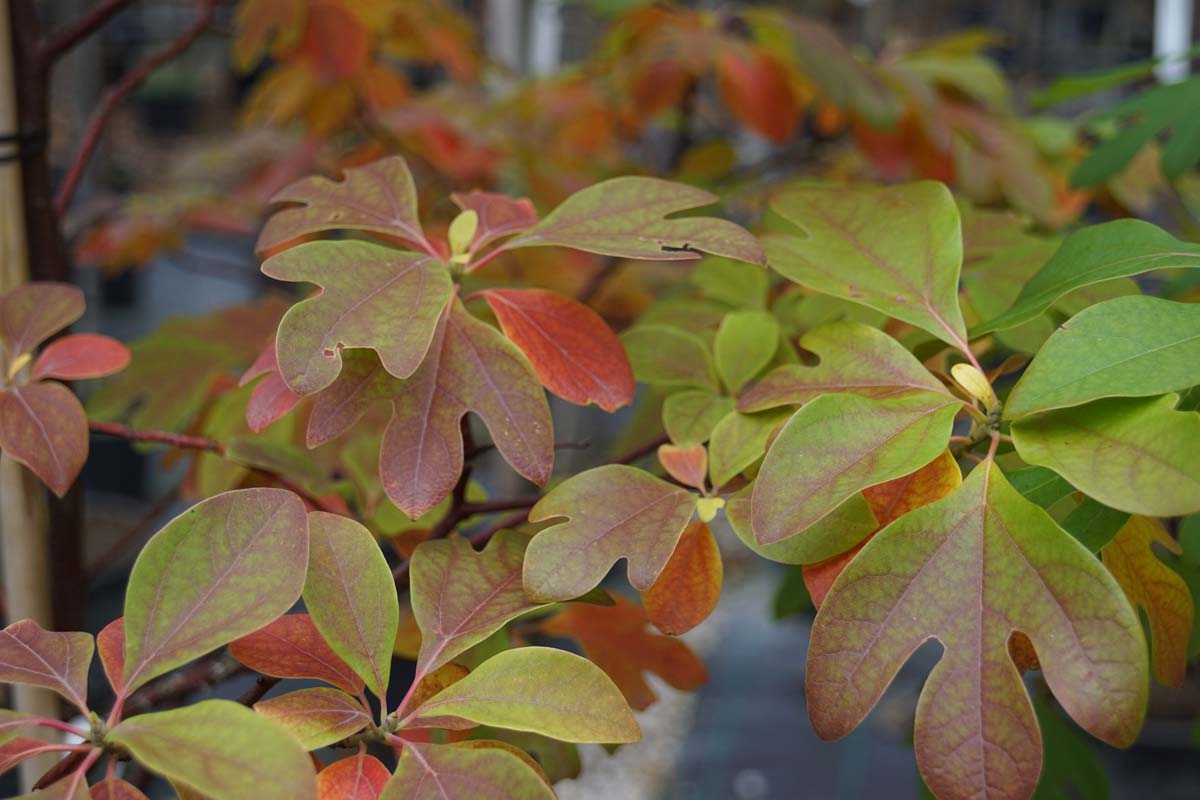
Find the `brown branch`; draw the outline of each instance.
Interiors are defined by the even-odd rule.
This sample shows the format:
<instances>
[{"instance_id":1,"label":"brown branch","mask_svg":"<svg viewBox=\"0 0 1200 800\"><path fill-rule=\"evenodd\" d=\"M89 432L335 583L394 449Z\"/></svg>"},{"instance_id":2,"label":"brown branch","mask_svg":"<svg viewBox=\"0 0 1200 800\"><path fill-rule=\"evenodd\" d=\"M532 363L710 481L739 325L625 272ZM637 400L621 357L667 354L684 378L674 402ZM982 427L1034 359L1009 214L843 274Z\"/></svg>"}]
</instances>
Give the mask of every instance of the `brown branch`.
<instances>
[{"instance_id":1,"label":"brown branch","mask_svg":"<svg viewBox=\"0 0 1200 800\"><path fill-rule=\"evenodd\" d=\"M80 18L47 36L38 46L38 55L42 68L47 70L59 59L83 40L94 33L112 17L132 4L133 0L101 0Z\"/></svg>"},{"instance_id":2,"label":"brown branch","mask_svg":"<svg viewBox=\"0 0 1200 800\"><path fill-rule=\"evenodd\" d=\"M281 682L281 678L270 676L260 675L255 682L255 684L238 698L239 703L248 707L251 707L260 700L273 688Z\"/></svg>"},{"instance_id":3,"label":"brown branch","mask_svg":"<svg viewBox=\"0 0 1200 800\"><path fill-rule=\"evenodd\" d=\"M196 17L190 25L166 47L148 56L144 61L107 90L88 122L81 144L55 197L55 209L59 215L64 213L76 191L109 120L119 105L149 77L153 72L185 51L200 37L212 21L220 0L200 0Z\"/></svg>"},{"instance_id":4,"label":"brown branch","mask_svg":"<svg viewBox=\"0 0 1200 800\"><path fill-rule=\"evenodd\" d=\"M89 427L92 432L138 442L160 443L178 448L210 451L220 455L224 454L224 447L217 441L206 438L155 430L138 430L125 425L89 420Z\"/></svg>"},{"instance_id":5,"label":"brown branch","mask_svg":"<svg viewBox=\"0 0 1200 800\"><path fill-rule=\"evenodd\" d=\"M149 711L160 706L177 703L199 689L206 688L245 671L245 667L232 658L226 651L222 650L179 671L170 674L140 689L126 702L124 718Z\"/></svg>"}]
</instances>

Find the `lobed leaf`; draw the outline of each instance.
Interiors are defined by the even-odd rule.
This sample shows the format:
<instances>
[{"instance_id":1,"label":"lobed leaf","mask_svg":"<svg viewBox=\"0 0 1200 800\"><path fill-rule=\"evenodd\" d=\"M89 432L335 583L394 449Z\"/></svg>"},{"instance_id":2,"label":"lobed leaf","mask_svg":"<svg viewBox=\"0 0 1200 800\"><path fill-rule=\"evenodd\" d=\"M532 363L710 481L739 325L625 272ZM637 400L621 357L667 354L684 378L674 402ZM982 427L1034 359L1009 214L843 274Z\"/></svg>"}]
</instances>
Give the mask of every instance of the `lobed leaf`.
<instances>
[{"instance_id":1,"label":"lobed leaf","mask_svg":"<svg viewBox=\"0 0 1200 800\"><path fill-rule=\"evenodd\" d=\"M276 339L276 355L279 372L288 387L300 395L312 394L332 384L342 368L342 348L370 348L377 352L385 369L397 378L408 378L416 371L428 354L439 319L452 293L452 281L443 263L430 256L400 251L367 242L340 241L304 243L268 259L262 265L263 273L278 280L313 283L322 287L320 294L296 304L283 315Z\"/></svg>"},{"instance_id":2,"label":"lobed leaf","mask_svg":"<svg viewBox=\"0 0 1200 800\"><path fill-rule=\"evenodd\" d=\"M84 314L85 302L82 290L70 284L45 282L28 282L0 294L0 337L4 342L10 363L20 356L32 353L37 346L54 334L78 320Z\"/></svg>"},{"instance_id":3,"label":"lobed leaf","mask_svg":"<svg viewBox=\"0 0 1200 800\"><path fill-rule=\"evenodd\" d=\"M66 386L55 382L37 382L0 389L0 450L26 466L61 498L74 482L86 461L89 449L87 416L78 399Z\"/></svg>"},{"instance_id":4,"label":"lobed leaf","mask_svg":"<svg viewBox=\"0 0 1200 800\"><path fill-rule=\"evenodd\" d=\"M507 248L556 245L615 257L658 260L692 260L704 253L765 265L766 261L757 239L735 223L711 217L665 218L668 214L717 202L719 198L701 189L656 178L625 176L603 181L573 193L535 226L508 243Z\"/></svg>"},{"instance_id":5,"label":"lobed leaf","mask_svg":"<svg viewBox=\"0 0 1200 800\"><path fill-rule=\"evenodd\" d=\"M109 336L85 333L66 336L55 341L42 350L35 361L32 370L32 380L54 378L64 380L77 380L103 377L123 370L130 362L130 352L123 344Z\"/></svg>"},{"instance_id":6,"label":"lobed leaf","mask_svg":"<svg viewBox=\"0 0 1200 800\"><path fill-rule=\"evenodd\" d=\"M487 660L473 671L424 703L410 715L407 727L441 726L442 718L447 717L472 723L532 732L570 742L617 743L637 741L640 737L639 727L620 692L602 670L585 659L562 650L542 647L522 647L500 653Z\"/></svg>"},{"instance_id":7,"label":"lobed leaf","mask_svg":"<svg viewBox=\"0 0 1200 800\"><path fill-rule=\"evenodd\" d=\"M410 741L405 743L396 771L380 795L379 800L554 800L554 792L538 773L517 754L501 747L481 742L464 742L450 745L424 744Z\"/></svg>"},{"instance_id":8,"label":"lobed leaf","mask_svg":"<svg viewBox=\"0 0 1200 800\"><path fill-rule=\"evenodd\" d=\"M335 743L361 730L371 722L371 716L355 698L338 689L321 687L298 690L257 702L254 706L255 711L274 722L294 736L305 750L312 751Z\"/></svg>"},{"instance_id":9,"label":"lobed leaf","mask_svg":"<svg viewBox=\"0 0 1200 800\"><path fill-rule=\"evenodd\" d=\"M1109 573L1042 510L1018 495L995 466L986 462L949 496L906 514L873 538L837 579L814 621L806 681L810 716L818 735L829 740L845 736L866 716L905 661L926 639L937 638L944 646L943 656L929 677L918 705L915 733L918 767L936 796L947 799L986 796L1031 797L1041 769L1041 739L1033 709L1009 652L1009 641L1018 631L1032 642L1047 683L1065 709L1086 730L1114 746L1129 746L1141 726L1147 695L1146 649L1138 620Z\"/></svg>"},{"instance_id":10,"label":"lobed leaf","mask_svg":"<svg viewBox=\"0 0 1200 800\"><path fill-rule=\"evenodd\" d=\"M1155 516L1174 516L1200 512L1200 465L1194 457L1200 450L1200 413L1173 410L1179 397L1174 394L1151 398L1112 398L1022 419L1011 425L1014 443L1021 458L1028 463L1053 469L1078 489L1106 505L1125 512Z\"/></svg>"},{"instance_id":11,"label":"lobed leaf","mask_svg":"<svg viewBox=\"0 0 1200 800\"><path fill-rule=\"evenodd\" d=\"M332 649L322 636L309 614L291 614L280 617L262 628L232 642L229 649L232 656L253 671L276 677L322 680L355 695L363 689L363 680Z\"/></svg>"},{"instance_id":12,"label":"lobed leaf","mask_svg":"<svg viewBox=\"0 0 1200 800\"><path fill-rule=\"evenodd\" d=\"M943 395L926 393L877 400L843 393L821 396L801 408L786 424L765 457L752 494L752 521L755 537L760 544L770 544L801 533L835 509L842 502L864 488L905 475L930 462L946 446L959 402Z\"/></svg>"},{"instance_id":13,"label":"lobed leaf","mask_svg":"<svg viewBox=\"0 0 1200 800\"><path fill-rule=\"evenodd\" d=\"M243 800L249 796L263 800L317 800L316 777L309 756L297 741L276 724L237 703L224 700L209 700L177 709L138 715L125 720L112 729L107 736L107 741L127 749L137 761L180 786L214 800Z\"/></svg>"},{"instance_id":14,"label":"lobed leaf","mask_svg":"<svg viewBox=\"0 0 1200 800\"><path fill-rule=\"evenodd\" d=\"M313 622L330 648L363 679L377 697L384 699L389 681L393 648L399 623L399 605L391 570L375 539L365 527L350 518L324 512L310 512L308 516L310 535L310 552L307 576L303 588L304 601Z\"/></svg>"},{"instance_id":15,"label":"lobed leaf","mask_svg":"<svg viewBox=\"0 0 1200 800\"><path fill-rule=\"evenodd\" d=\"M293 493L277 489L256 488L230 492L204 500L171 521L145 545L132 569L125 597L125 647L124 690L126 695L152 679L265 625L285 613L300 597L309 551L308 523L303 502Z\"/></svg>"},{"instance_id":16,"label":"lobed leaf","mask_svg":"<svg viewBox=\"0 0 1200 800\"><path fill-rule=\"evenodd\" d=\"M390 771L378 759L363 752L340 760L329 765L317 774L317 786L318 800L377 800L391 777Z\"/></svg>"},{"instance_id":17,"label":"lobed leaf","mask_svg":"<svg viewBox=\"0 0 1200 800\"><path fill-rule=\"evenodd\" d=\"M43 630L34 620L25 619L12 623L0 632L0 682L37 686L51 689L65 698L87 715L87 677L95 647L92 635L83 632L63 633Z\"/></svg>"},{"instance_id":18,"label":"lobed leaf","mask_svg":"<svg viewBox=\"0 0 1200 800\"><path fill-rule=\"evenodd\" d=\"M679 635L692 629L709 617L719 601L723 578L723 564L717 543L708 525L703 522L692 522L687 526L668 562L656 580L643 594L643 602L648 618L661 631L669 635Z\"/></svg>"},{"instance_id":19,"label":"lobed leaf","mask_svg":"<svg viewBox=\"0 0 1200 800\"><path fill-rule=\"evenodd\" d=\"M579 473L554 488L530 510L529 521L535 523L560 518L567 520L542 529L531 541L525 554L524 589L531 598L542 601L560 601L577 597L596 587L616 562L625 557L631 585L640 590L648 589L665 567L696 506L696 495L631 466L612 464Z\"/></svg>"}]
</instances>

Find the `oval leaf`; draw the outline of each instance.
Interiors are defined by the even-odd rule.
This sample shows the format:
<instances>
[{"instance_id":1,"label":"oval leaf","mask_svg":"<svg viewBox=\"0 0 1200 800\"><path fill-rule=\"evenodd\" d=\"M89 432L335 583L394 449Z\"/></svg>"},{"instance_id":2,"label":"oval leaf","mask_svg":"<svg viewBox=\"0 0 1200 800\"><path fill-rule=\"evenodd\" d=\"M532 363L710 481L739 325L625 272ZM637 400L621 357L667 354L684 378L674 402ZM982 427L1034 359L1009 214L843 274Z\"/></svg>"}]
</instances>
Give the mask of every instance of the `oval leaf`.
<instances>
[{"instance_id":1,"label":"oval leaf","mask_svg":"<svg viewBox=\"0 0 1200 800\"><path fill-rule=\"evenodd\" d=\"M726 315L719 326L714 343L714 354L716 369L724 384L731 393L736 393L770 363L778 346L780 329L779 324L770 313L763 311L735 311Z\"/></svg>"},{"instance_id":2,"label":"oval leaf","mask_svg":"<svg viewBox=\"0 0 1200 800\"><path fill-rule=\"evenodd\" d=\"M6 352L10 362L21 355L32 353L36 347L52 335L78 320L83 315L85 308L84 293L77 287L66 283L28 282L0 295L0 338L6 343Z\"/></svg>"},{"instance_id":3,"label":"oval leaf","mask_svg":"<svg viewBox=\"0 0 1200 800\"><path fill-rule=\"evenodd\" d=\"M670 476L679 482L702 491L706 490L707 458L707 449L701 445L694 445L687 447L679 447L665 443L658 448L657 453L659 461Z\"/></svg>"},{"instance_id":4,"label":"oval leaf","mask_svg":"<svg viewBox=\"0 0 1200 800\"><path fill-rule=\"evenodd\" d=\"M371 722L371 717L355 698L337 689L320 687L299 690L255 703L254 710L288 731L309 751L330 745L362 729Z\"/></svg>"},{"instance_id":5,"label":"oval leaf","mask_svg":"<svg viewBox=\"0 0 1200 800\"><path fill-rule=\"evenodd\" d=\"M673 443L679 446L701 444L708 440L716 424L733 410L734 402L732 398L719 396L710 391L702 390L685 390L671 394L664 402L662 414L664 428Z\"/></svg>"},{"instance_id":6,"label":"oval leaf","mask_svg":"<svg viewBox=\"0 0 1200 800\"><path fill-rule=\"evenodd\" d=\"M378 759L361 752L356 755L336 761L319 772L317 776L318 800L377 800L392 775Z\"/></svg>"},{"instance_id":7,"label":"oval leaf","mask_svg":"<svg viewBox=\"0 0 1200 800\"><path fill-rule=\"evenodd\" d=\"M95 647L91 634L79 632L63 633L43 630L36 622L26 619L11 624L0 632L0 682L12 683L49 688L61 695L87 715L87 678Z\"/></svg>"},{"instance_id":8,"label":"oval leaf","mask_svg":"<svg viewBox=\"0 0 1200 800\"><path fill-rule=\"evenodd\" d=\"M0 449L16 460L26 465L60 497L71 487L86 461L89 449L87 417L79 401L67 386L54 382L36 382L0 390Z\"/></svg>"},{"instance_id":9,"label":"oval leaf","mask_svg":"<svg viewBox=\"0 0 1200 800\"><path fill-rule=\"evenodd\" d=\"M708 525L702 522L692 522L685 530L666 566L655 582L643 595L643 602L648 618L661 631L670 635L678 635L686 632L705 620L716 606L720 596L723 578L723 565L719 549Z\"/></svg>"},{"instance_id":10,"label":"oval leaf","mask_svg":"<svg viewBox=\"0 0 1200 800\"><path fill-rule=\"evenodd\" d=\"M637 326L623 333L620 339L627 353L636 379L653 385L676 386L691 386L713 390L717 389L717 377L709 350L702 339L692 333L669 325L651 323Z\"/></svg>"},{"instance_id":11,"label":"oval leaf","mask_svg":"<svg viewBox=\"0 0 1200 800\"><path fill-rule=\"evenodd\" d=\"M322 680L356 695L363 688L363 682L356 674L327 644L309 614L292 614L283 616L266 626L231 643L230 652L240 663L257 672L276 677Z\"/></svg>"},{"instance_id":12,"label":"oval leaf","mask_svg":"<svg viewBox=\"0 0 1200 800\"><path fill-rule=\"evenodd\" d=\"M555 800L554 791L524 759L504 748L482 746L483 742L466 742L450 745L425 744L414 742L406 742L395 773L384 788L378 800Z\"/></svg>"},{"instance_id":13,"label":"oval leaf","mask_svg":"<svg viewBox=\"0 0 1200 800\"><path fill-rule=\"evenodd\" d=\"M77 380L103 377L123 370L130 362L130 352L123 344L109 336L97 334L75 334L55 340L41 352L34 363L32 374L33 379L54 378L65 380Z\"/></svg>"}]
</instances>

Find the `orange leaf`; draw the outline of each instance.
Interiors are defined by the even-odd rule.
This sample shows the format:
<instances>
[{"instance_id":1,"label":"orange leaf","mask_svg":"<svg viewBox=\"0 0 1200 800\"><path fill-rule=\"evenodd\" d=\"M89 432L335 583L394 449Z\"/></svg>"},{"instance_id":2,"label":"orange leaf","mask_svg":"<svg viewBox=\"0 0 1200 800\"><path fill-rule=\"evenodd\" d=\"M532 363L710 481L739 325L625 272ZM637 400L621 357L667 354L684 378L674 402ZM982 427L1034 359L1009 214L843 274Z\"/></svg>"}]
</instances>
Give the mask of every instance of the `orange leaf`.
<instances>
[{"instance_id":1,"label":"orange leaf","mask_svg":"<svg viewBox=\"0 0 1200 800\"><path fill-rule=\"evenodd\" d=\"M643 607L614 594L615 605L606 607L583 603L573 604L541 625L541 630L552 635L569 636L578 640L585 656L609 675L633 708L643 711L657 699L643 677L643 672L652 672L677 689L688 691L698 688L707 681L707 673L702 662L682 641L646 631L648 621Z\"/></svg>"},{"instance_id":2,"label":"orange leaf","mask_svg":"<svg viewBox=\"0 0 1200 800\"><path fill-rule=\"evenodd\" d=\"M318 800L377 800L390 776L390 772L380 761L364 752L360 752L355 755L335 762L319 772L317 776L317 792Z\"/></svg>"},{"instance_id":3,"label":"orange leaf","mask_svg":"<svg viewBox=\"0 0 1200 800\"><path fill-rule=\"evenodd\" d=\"M363 682L345 662L329 647L308 614L293 614L281 617L270 624L233 642L230 646L230 653L240 662L251 669L264 674L284 678L308 678L322 680L353 694L361 693Z\"/></svg>"},{"instance_id":4,"label":"orange leaf","mask_svg":"<svg viewBox=\"0 0 1200 800\"><path fill-rule=\"evenodd\" d=\"M82 333L65 336L51 343L40 354L34 364L32 379L54 378L62 380L76 380L103 377L123 370L130 362L130 351L117 340L101 334Z\"/></svg>"},{"instance_id":5,"label":"orange leaf","mask_svg":"<svg viewBox=\"0 0 1200 800\"><path fill-rule=\"evenodd\" d=\"M660 462L669 475L680 482L703 491L705 490L705 478L708 468L707 448L699 444L686 447L664 444L659 447L657 453Z\"/></svg>"},{"instance_id":6,"label":"orange leaf","mask_svg":"<svg viewBox=\"0 0 1200 800\"><path fill-rule=\"evenodd\" d=\"M1165 529L1158 519L1134 515L1101 551L1103 563L1113 575L1132 605L1143 610L1148 618L1151 632L1153 674L1160 683L1170 686L1182 686L1187 668L1187 649L1195 614L1192 597L1184 580L1155 555L1152 545L1157 543L1176 556L1182 552L1179 544Z\"/></svg>"},{"instance_id":7,"label":"orange leaf","mask_svg":"<svg viewBox=\"0 0 1200 800\"><path fill-rule=\"evenodd\" d=\"M123 687L124 679L124 654L125 648L124 617L119 617L110 623L96 635L96 647L106 676L115 693L120 693Z\"/></svg>"},{"instance_id":8,"label":"orange leaf","mask_svg":"<svg viewBox=\"0 0 1200 800\"><path fill-rule=\"evenodd\" d=\"M240 72L248 72L260 62L269 49L275 52L285 52L296 46L304 29L306 0L243 0L238 4L234 22L234 33L232 45L232 60L235 68Z\"/></svg>"},{"instance_id":9,"label":"orange leaf","mask_svg":"<svg viewBox=\"0 0 1200 800\"><path fill-rule=\"evenodd\" d=\"M303 38L295 51L295 57L309 64L312 69L329 81L350 77L365 67L370 56L371 44L370 34L358 17L337 3L329 2L315 2L310 5L307 24Z\"/></svg>"},{"instance_id":10,"label":"orange leaf","mask_svg":"<svg viewBox=\"0 0 1200 800\"><path fill-rule=\"evenodd\" d=\"M785 68L774 57L758 51L730 47L721 52L717 62L718 86L723 100L735 117L748 127L774 142L786 142L794 134L799 114L799 104L791 89Z\"/></svg>"},{"instance_id":11,"label":"orange leaf","mask_svg":"<svg viewBox=\"0 0 1200 800\"><path fill-rule=\"evenodd\" d=\"M681 634L693 628L709 616L718 602L722 586L723 566L718 546L707 524L693 521L684 531L669 562L654 583L643 595L645 610L651 622L664 633L671 635Z\"/></svg>"},{"instance_id":12,"label":"orange leaf","mask_svg":"<svg viewBox=\"0 0 1200 800\"><path fill-rule=\"evenodd\" d=\"M242 386L260 376L267 376L254 388L246 408L246 423L252 432L258 433L287 414L303 398L288 387L279 372L276 354L275 340L273 336L255 361L240 379L238 385Z\"/></svg>"}]
</instances>

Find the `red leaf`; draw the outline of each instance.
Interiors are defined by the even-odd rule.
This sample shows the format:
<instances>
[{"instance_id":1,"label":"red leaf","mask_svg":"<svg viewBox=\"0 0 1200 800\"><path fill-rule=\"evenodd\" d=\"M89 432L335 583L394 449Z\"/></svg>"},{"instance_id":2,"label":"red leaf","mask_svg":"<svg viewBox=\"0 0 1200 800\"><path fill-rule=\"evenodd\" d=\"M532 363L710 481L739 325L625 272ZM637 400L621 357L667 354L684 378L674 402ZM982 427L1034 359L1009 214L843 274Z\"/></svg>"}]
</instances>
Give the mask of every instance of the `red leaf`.
<instances>
[{"instance_id":1,"label":"red leaf","mask_svg":"<svg viewBox=\"0 0 1200 800\"><path fill-rule=\"evenodd\" d=\"M273 337L240 380L238 385L244 385L258 377L266 376L253 391L246 409L246 421L249 428L256 433L260 432L270 425L284 416L298 404L302 398L289 388L279 372L276 357L275 341Z\"/></svg>"},{"instance_id":2,"label":"red leaf","mask_svg":"<svg viewBox=\"0 0 1200 800\"><path fill-rule=\"evenodd\" d=\"M469 252L476 253L491 243L501 238L526 230L537 223L538 215L531 201L527 198L513 199L501 194L485 192L475 190L469 193L454 193L450 197L461 210L475 210L478 215L478 226L469 248Z\"/></svg>"},{"instance_id":3,"label":"red leaf","mask_svg":"<svg viewBox=\"0 0 1200 800\"><path fill-rule=\"evenodd\" d=\"M77 380L103 377L123 370L130 362L130 352L123 344L109 336L97 334L74 334L59 339L47 346L36 359L32 374L33 379L54 378L65 380Z\"/></svg>"},{"instance_id":4,"label":"red leaf","mask_svg":"<svg viewBox=\"0 0 1200 800\"><path fill-rule=\"evenodd\" d=\"M720 596L723 576L723 565L717 544L707 524L693 521L683 533L670 560L655 582L643 595L645 610L651 622L664 633L671 635L682 634L704 621L715 608Z\"/></svg>"},{"instance_id":5,"label":"red leaf","mask_svg":"<svg viewBox=\"0 0 1200 800\"><path fill-rule=\"evenodd\" d=\"M384 786L390 778L390 772L381 762L372 756L360 752L353 756L337 761L319 772L317 777L318 791L318 800L377 800Z\"/></svg>"},{"instance_id":6,"label":"red leaf","mask_svg":"<svg viewBox=\"0 0 1200 800\"><path fill-rule=\"evenodd\" d=\"M92 800L147 800L146 795L131 784L119 778L107 778L92 786L90 790Z\"/></svg>"},{"instance_id":7,"label":"red leaf","mask_svg":"<svg viewBox=\"0 0 1200 800\"><path fill-rule=\"evenodd\" d=\"M59 496L63 496L75 480L87 458L89 442L87 416L77 398L67 387L55 382L37 382L0 391L0 449L27 466Z\"/></svg>"},{"instance_id":8,"label":"red leaf","mask_svg":"<svg viewBox=\"0 0 1200 800\"><path fill-rule=\"evenodd\" d=\"M787 141L794 133L799 114L799 104L791 89L785 68L773 57L765 53L738 48L729 48L720 54L717 66L719 90L724 101L734 115L746 126L777 143Z\"/></svg>"},{"instance_id":9,"label":"red leaf","mask_svg":"<svg viewBox=\"0 0 1200 800\"><path fill-rule=\"evenodd\" d=\"M490 289L482 293L495 314L504 332L528 357L543 384L552 392L571 402L582 405L594 402L608 412L632 403L635 387L632 369L620 341L599 315L587 307L556 292L538 289Z\"/></svg>"},{"instance_id":10,"label":"red leaf","mask_svg":"<svg viewBox=\"0 0 1200 800\"><path fill-rule=\"evenodd\" d=\"M105 673L113 690L119 694L123 688L124 680L124 657L125 641L124 618L120 617L110 623L97 634L96 641L97 650Z\"/></svg>"},{"instance_id":11,"label":"red leaf","mask_svg":"<svg viewBox=\"0 0 1200 800\"><path fill-rule=\"evenodd\" d=\"M351 77L366 65L370 57L371 37L369 32L351 11L334 2L314 2L310 6L304 35L294 54L295 58L304 60L315 71L328 81Z\"/></svg>"},{"instance_id":12,"label":"red leaf","mask_svg":"<svg viewBox=\"0 0 1200 800\"><path fill-rule=\"evenodd\" d=\"M353 694L361 692L364 683L354 672L326 643L308 614L294 614L281 617L270 624L230 644L230 653L240 662L251 669L267 675L283 678L304 678L322 680Z\"/></svg>"},{"instance_id":13,"label":"red leaf","mask_svg":"<svg viewBox=\"0 0 1200 800\"><path fill-rule=\"evenodd\" d=\"M0 631L0 682L43 687L53 690L70 701L86 714L87 677L94 650L93 638L89 633L45 631L33 620L25 619L13 623Z\"/></svg>"},{"instance_id":14,"label":"red leaf","mask_svg":"<svg viewBox=\"0 0 1200 800\"><path fill-rule=\"evenodd\" d=\"M0 775L27 759L39 754L49 743L45 741L24 737L17 737L0 746Z\"/></svg>"},{"instance_id":15,"label":"red leaf","mask_svg":"<svg viewBox=\"0 0 1200 800\"><path fill-rule=\"evenodd\" d=\"M686 447L664 444L659 447L657 453L660 462L670 476L684 484L704 491L708 465L707 449L702 445L698 444Z\"/></svg>"},{"instance_id":16,"label":"red leaf","mask_svg":"<svg viewBox=\"0 0 1200 800\"><path fill-rule=\"evenodd\" d=\"M39 282L30 282L0 295L0 337L6 341L9 360L33 351L35 347L55 333L79 319L84 311L84 298L81 289L68 284Z\"/></svg>"}]
</instances>

